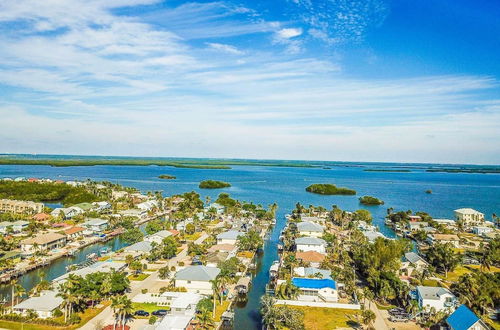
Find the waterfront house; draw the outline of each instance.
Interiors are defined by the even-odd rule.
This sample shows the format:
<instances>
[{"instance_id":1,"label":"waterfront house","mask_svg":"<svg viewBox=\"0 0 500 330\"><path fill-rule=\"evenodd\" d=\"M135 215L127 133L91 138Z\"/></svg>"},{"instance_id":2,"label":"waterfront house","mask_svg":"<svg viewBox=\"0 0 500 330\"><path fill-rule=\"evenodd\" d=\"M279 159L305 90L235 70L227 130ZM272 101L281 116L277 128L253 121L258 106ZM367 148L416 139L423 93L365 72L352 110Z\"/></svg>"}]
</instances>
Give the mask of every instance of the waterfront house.
<instances>
[{"instance_id":1,"label":"waterfront house","mask_svg":"<svg viewBox=\"0 0 500 330\"><path fill-rule=\"evenodd\" d=\"M421 256L414 252L408 252L404 254L400 269L401 273L406 275L407 276L411 276L414 271L416 271L420 272L427 268L428 264Z\"/></svg>"},{"instance_id":2,"label":"waterfront house","mask_svg":"<svg viewBox=\"0 0 500 330\"><path fill-rule=\"evenodd\" d=\"M105 231L108 227L109 223L108 220L97 218L90 218L81 225L94 233L101 233Z\"/></svg>"},{"instance_id":3,"label":"waterfront house","mask_svg":"<svg viewBox=\"0 0 500 330\"><path fill-rule=\"evenodd\" d=\"M177 272L174 277L175 281L175 287L182 287L186 288L188 292L192 292L197 293L208 295L212 294L212 286L211 281L215 279L218 275L220 273L220 269L216 267L210 267L199 265L195 266L189 266Z\"/></svg>"},{"instance_id":4,"label":"waterfront house","mask_svg":"<svg viewBox=\"0 0 500 330\"><path fill-rule=\"evenodd\" d=\"M226 252L209 252L204 258L206 265L207 266L211 267L215 267L220 263L228 259L230 253ZM192 264L194 264L196 256L193 259Z\"/></svg>"},{"instance_id":5,"label":"waterfront house","mask_svg":"<svg viewBox=\"0 0 500 330\"><path fill-rule=\"evenodd\" d=\"M25 239L20 242L22 251L27 254L32 254L38 250L42 251L47 250L53 250L59 248L65 247L67 241L66 236L57 233L49 232L50 233L40 234L32 238Z\"/></svg>"},{"instance_id":6,"label":"waterfront house","mask_svg":"<svg viewBox=\"0 0 500 330\"><path fill-rule=\"evenodd\" d=\"M132 253L135 255L142 255L149 254L152 250L152 243L148 241L140 241L124 248L125 253Z\"/></svg>"},{"instance_id":7,"label":"waterfront house","mask_svg":"<svg viewBox=\"0 0 500 330\"><path fill-rule=\"evenodd\" d=\"M423 219L419 216L415 215L411 215L408 217L410 222L421 222L422 220Z\"/></svg>"},{"instance_id":8,"label":"waterfront house","mask_svg":"<svg viewBox=\"0 0 500 330\"><path fill-rule=\"evenodd\" d=\"M225 207L220 204L216 203L213 203L203 209L206 213L209 209L213 208L215 209L217 214L220 215L224 213Z\"/></svg>"},{"instance_id":9,"label":"waterfront house","mask_svg":"<svg viewBox=\"0 0 500 330\"><path fill-rule=\"evenodd\" d=\"M454 234L429 234L427 237L427 242L431 245L438 243L443 244L450 243L456 248L460 247L459 246L459 241L460 241L458 236Z\"/></svg>"},{"instance_id":10,"label":"waterfront house","mask_svg":"<svg viewBox=\"0 0 500 330\"><path fill-rule=\"evenodd\" d=\"M31 214L40 213L43 211L44 205L43 203L38 203L30 201L13 200L7 199L0 199L0 213L26 213Z\"/></svg>"},{"instance_id":11,"label":"waterfront house","mask_svg":"<svg viewBox=\"0 0 500 330\"><path fill-rule=\"evenodd\" d=\"M322 226L316 223L312 222L300 222L296 224L298 234L302 236L316 237L320 237L323 235L324 229Z\"/></svg>"},{"instance_id":12,"label":"waterfront house","mask_svg":"<svg viewBox=\"0 0 500 330\"><path fill-rule=\"evenodd\" d=\"M55 310L63 303L63 299L59 297L57 291L42 291L39 296L31 297L25 300L18 304L13 306L13 312L26 316L28 313L28 311L32 311L36 313L38 317L44 319L52 317Z\"/></svg>"},{"instance_id":13,"label":"waterfront house","mask_svg":"<svg viewBox=\"0 0 500 330\"><path fill-rule=\"evenodd\" d=\"M364 231L363 234L368 240L371 243L376 242L374 241L378 238L381 238L386 239L386 237L381 233L377 231Z\"/></svg>"},{"instance_id":14,"label":"waterfront house","mask_svg":"<svg viewBox=\"0 0 500 330\"><path fill-rule=\"evenodd\" d=\"M137 206L136 207L141 210L147 212L153 209L158 207L158 202L154 200L150 200L137 204Z\"/></svg>"},{"instance_id":15,"label":"waterfront house","mask_svg":"<svg viewBox=\"0 0 500 330\"><path fill-rule=\"evenodd\" d=\"M166 230L162 230L157 232L146 236L144 239L146 241L153 243L161 244L165 238L166 238L173 235L172 234L170 231Z\"/></svg>"},{"instance_id":16,"label":"waterfront house","mask_svg":"<svg viewBox=\"0 0 500 330\"><path fill-rule=\"evenodd\" d=\"M194 316L188 315L165 315L161 320L159 324L151 327L141 329L169 330L191 330L196 328L192 325L191 322L194 318Z\"/></svg>"},{"instance_id":17,"label":"waterfront house","mask_svg":"<svg viewBox=\"0 0 500 330\"><path fill-rule=\"evenodd\" d=\"M484 321L480 318L465 305L460 305L451 315L446 318L446 322L450 330L488 330L489 328Z\"/></svg>"},{"instance_id":18,"label":"waterfront house","mask_svg":"<svg viewBox=\"0 0 500 330\"><path fill-rule=\"evenodd\" d=\"M65 234L68 240L74 240L79 238L83 236L86 229L84 227L74 226L74 227L64 230L64 234Z\"/></svg>"},{"instance_id":19,"label":"waterfront house","mask_svg":"<svg viewBox=\"0 0 500 330\"><path fill-rule=\"evenodd\" d=\"M301 220L304 222L311 222L321 224L325 222L325 219L321 217L315 216L307 216L301 215Z\"/></svg>"},{"instance_id":20,"label":"waterfront house","mask_svg":"<svg viewBox=\"0 0 500 330\"><path fill-rule=\"evenodd\" d=\"M463 208L455 210L454 209L455 219L458 221L462 221L466 227L470 227L479 225L479 226L483 224L485 220L484 218L484 214L471 208Z\"/></svg>"},{"instance_id":21,"label":"waterfront house","mask_svg":"<svg viewBox=\"0 0 500 330\"><path fill-rule=\"evenodd\" d=\"M137 209L127 209L129 210L125 210L119 211L119 213L120 215L126 217L134 217L139 219L143 219L147 217L147 212L143 210Z\"/></svg>"},{"instance_id":22,"label":"waterfront house","mask_svg":"<svg viewBox=\"0 0 500 330\"><path fill-rule=\"evenodd\" d=\"M193 223L193 219L191 218L187 218L189 219L186 219L177 223L176 226L175 226L178 231L185 231L188 224Z\"/></svg>"},{"instance_id":23,"label":"waterfront house","mask_svg":"<svg viewBox=\"0 0 500 330\"><path fill-rule=\"evenodd\" d=\"M208 250L208 252L230 252L234 250L235 249L235 245L229 244L218 244L211 246Z\"/></svg>"},{"instance_id":24,"label":"waterfront house","mask_svg":"<svg viewBox=\"0 0 500 330\"><path fill-rule=\"evenodd\" d=\"M439 224L449 228L456 227L456 221L451 219L433 219L433 221Z\"/></svg>"},{"instance_id":25,"label":"waterfront house","mask_svg":"<svg viewBox=\"0 0 500 330\"><path fill-rule=\"evenodd\" d=\"M126 191L112 191L111 196L113 200L124 198L128 196L130 194Z\"/></svg>"},{"instance_id":26,"label":"waterfront house","mask_svg":"<svg viewBox=\"0 0 500 330\"><path fill-rule=\"evenodd\" d=\"M326 252L326 250L327 242L322 239L314 237L300 237L296 239L295 238L296 249L298 252L302 252L313 251L323 254L327 253Z\"/></svg>"},{"instance_id":27,"label":"waterfront house","mask_svg":"<svg viewBox=\"0 0 500 330\"><path fill-rule=\"evenodd\" d=\"M296 277L292 279L292 284L296 286L299 290L298 300L303 301L330 302L338 302L338 296L337 285L335 281L331 279L303 278L296 278Z\"/></svg>"},{"instance_id":28,"label":"waterfront house","mask_svg":"<svg viewBox=\"0 0 500 330\"><path fill-rule=\"evenodd\" d=\"M78 276L84 277L90 274L99 273L97 272L104 273L108 273L114 270L118 272L124 270L127 265L125 262L115 261L109 259L105 261L99 261L90 265L86 267L69 272L62 275L54 279L53 281L56 287L60 283L64 282L71 274Z\"/></svg>"},{"instance_id":29,"label":"waterfront house","mask_svg":"<svg viewBox=\"0 0 500 330\"><path fill-rule=\"evenodd\" d=\"M417 300L420 308L421 308L427 312L429 312L432 307L437 311L453 310L458 300L448 289L441 287L417 286L416 295Z\"/></svg>"},{"instance_id":30,"label":"waterfront house","mask_svg":"<svg viewBox=\"0 0 500 330\"><path fill-rule=\"evenodd\" d=\"M217 235L217 244L228 244L235 245L237 241L238 236L240 236L244 235L244 233L239 231L234 230L230 230Z\"/></svg>"},{"instance_id":31,"label":"waterfront house","mask_svg":"<svg viewBox=\"0 0 500 330\"><path fill-rule=\"evenodd\" d=\"M325 258L325 255L317 252L315 251L308 251L306 252L296 252L296 258L301 261L310 264L311 267L319 267Z\"/></svg>"},{"instance_id":32,"label":"waterfront house","mask_svg":"<svg viewBox=\"0 0 500 330\"><path fill-rule=\"evenodd\" d=\"M294 270L294 274L298 277L312 278L327 279L331 279L331 271L326 269L322 269L314 267L295 267Z\"/></svg>"},{"instance_id":33,"label":"waterfront house","mask_svg":"<svg viewBox=\"0 0 500 330\"><path fill-rule=\"evenodd\" d=\"M81 203L73 205L72 207L77 207L81 209L85 212L92 210L94 206L90 203L83 202L85 203Z\"/></svg>"},{"instance_id":34,"label":"waterfront house","mask_svg":"<svg viewBox=\"0 0 500 330\"><path fill-rule=\"evenodd\" d=\"M19 251L0 251L0 260L2 261L11 260L13 264L18 263L20 260L21 262L21 252Z\"/></svg>"},{"instance_id":35,"label":"waterfront house","mask_svg":"<svg viewBox=\"0 0 500 330\"><path fill-rule=\"evenodd\" d=\"M24 231L29 226L29 222L27 221L21 220L17 220L19 221L12 222L12 227L14 232L18 233Z\"/></svg>"},{"instance_id":36,"label":"waterfront house","mask_svg":"<svg viewBox=\"0 0 500 330\"><path fill-rule=\"evenodd\" d=\"M409 222L407 225L407 229L412 232L420 230L424 230L422 229L428 226L428 222L423 222L419 221L421 222Z\"/></svg>"}]
</instances>

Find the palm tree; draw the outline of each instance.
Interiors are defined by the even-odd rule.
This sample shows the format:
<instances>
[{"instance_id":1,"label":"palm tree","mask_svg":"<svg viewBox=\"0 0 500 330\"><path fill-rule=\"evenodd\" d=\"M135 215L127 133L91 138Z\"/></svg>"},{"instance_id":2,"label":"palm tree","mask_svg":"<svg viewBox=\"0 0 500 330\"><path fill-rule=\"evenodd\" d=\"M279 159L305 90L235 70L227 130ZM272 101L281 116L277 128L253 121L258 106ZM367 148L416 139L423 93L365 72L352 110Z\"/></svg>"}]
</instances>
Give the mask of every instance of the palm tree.
<instances>
[{"instance_id":1,"label":"palm tree","mask_svg":"<svg viewBox=\"0 0 500 330\"><path fill-rule=\"evenodd\" d=\"M287 281L279 285L277 292L278 298L282 299L291 300L296 298L299 294L299 288L294 285L290 280Z\"/></svg>"},{"instance_id":2,"label":"palm tree","mask_svg":"<svg viewBox=\"0 0 500 330\"><path fill-rule=\"evenodd\" d=\"M92 302L92 308L94 308L95 304L95 302L101 299L101 293L94 290L90 292L89 297L89 298Z\"/></svg>"},{"instance_id":3,"label":"palm tree","mask_svg":"<svg viewBox=\"0 0 500 330\"><path fill-rule=\"evenodd\" d=\"M260 312L262 316L262 321L265 327L269 329L271 329L276 326L276 325L279 321L279 316L276 310L275 305L276 301L273 297L268 295L264 295L261 299L261 305Z\"/></svg>"},{"instance_id":4,"label":"palm tree","mask_svg":"<svg viewBox=\"0 0 500 330\"><path fill-rule=\"evenodd\" d=\"M369 327L371 327L371 325L376 318L376 316L374 312L368 309L367 311L366 309L362 311L362 323L368 326Z\"/></svg>"},{"instance_id":5,"label":"palm tree","mask_svg":"<svg viewBox=\"0 0 500 330\"><path fill-rule=\"evenodd\" d=\"M22 285L18 284L16 284L15 287L16 305L17 304L19 303L19 298L22 298L26 293L26 291Z\"/></svg>"},{"instance_id":6,"label":"palm tree","mask_svg":"<svg viewBox=\"0 0 500 330\"><path fill-rule=\"evenodd\" d=\"M120 319L121 317L122 310L124 307L124 305L121 296L113 296L111 299L111 307L113 311L115 320L113 325L113 329L116 329L116 325Z\"/></svg>"},{"instance_id":7,"label":"palm tree","mask_svg":"<svg viewBox=\"0 0 500 330\"><path fill-rule=\"evenodd\" d=\"M10 281L11 291L11 311L13 311L14 302L15 296L15 288L17 284L17 279L13 279Z\"/></svg>"},{"instance_id":8,"label":"palm tree","mask_svg":"<svg viewBox=\"0 0 500 330\"><path fill-rule=\"evenodd\" d=\"M220 290L221 284L220 280L217 276L215 279L210 281L212 285L213 295L213 316L215 319L216 305L216 300L219 299L220 299L221 294Z\"/></svg>"},{"instance_id":9,"label":"palm tree","mask_svg":"<svg viewBox=\"0 0 500 330\"><path fill-rule=\"evenodd\" d=\"M121 298L121 311L122 319L120 323L122 330L123 330L126 324L127 320L127 318L133 315L134 311L134 309L132 305L132 301L126 296L120 296Z\"/></svg>"},{"instance_id":10,"label":"palm tree","mask_svg":"<svg viewBox=\"0 0 500 330\"><path fill-rule=\"evenodd\" d=\"M213 329L214 325L214 321L211 314L209 310L202 310L201 313L197 314L197 320L199 321L199 325L201 329Z\"/></svg>"},{"instance_id":11,"label":"palm tree","mask_svg":"<svg viewBox=\"0 0 500 330\"><path fill-rule=\"evenodd\" d=\"M64 308L64 321L66 324L68 317L68 308L70 304L69 299L70 294L66 291L68 291L64 284L61 284L58 291L57 296L63 299L63 303L62 304Z\"/></svg>"}]
</instances>

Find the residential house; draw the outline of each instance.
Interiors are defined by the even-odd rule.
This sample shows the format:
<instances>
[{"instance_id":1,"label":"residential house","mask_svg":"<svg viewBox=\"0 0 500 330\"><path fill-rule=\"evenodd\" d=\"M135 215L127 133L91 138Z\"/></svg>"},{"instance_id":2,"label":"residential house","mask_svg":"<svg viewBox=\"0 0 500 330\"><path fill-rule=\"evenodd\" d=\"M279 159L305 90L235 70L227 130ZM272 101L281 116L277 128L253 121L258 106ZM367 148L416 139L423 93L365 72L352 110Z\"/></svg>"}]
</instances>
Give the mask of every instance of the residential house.
<instances>
[{"instance_id":1,"label":"residential house","mask_svg":"<svg viewBox=\"0 0 500 330\"><path fill-rule=\"evenodd\" d=\"M314 278L327 279L331 279L331 271L326 269L322 269L314 267L295 267L294 269L294 273L297 277Z\"/></svg>"},{"instance_id":2,"label":"residential house","mask_svg":"<svg viewBox=\"0 0 500 330\"><path fill-rule=\"evenodd\" d=\"M487 330L491 328L480 318L465 305L461 305L449 316L445 319L447 324L451 330Z\"/></svg>"},{"instance_id":3,"label":"residential house","mask_svg":"<svg viewBox=\"0 0 500 330\"><path fill-rule=\"evenodd\" d=\"M235 249L235 245L229 244L218 244L211 246L208 250L208 252L230 252L234 250Z\"/></svg>"},{"instance_id":4,"label":"residential house","mask_svg":"<svg viewBox=\"0 0 500 330\"><path fill-rule=\"evenodd\" d=\"M143 219L147 217L147 212L139 209L129 209L120 211L119 210L119 214L122 216L127 217L134 217L139 219Z\"/></svg>"},{"instance_id":5,"label":"residential house","mask_svg":"<svg viewBox=\"0 0 500 330\"><path fill-rule=\"evenodd\" d=\"M408 217L410 222L421 222L422 220L423 219L419 216L415 215L411 215Z\"/></svg>"},{"instance_id":6,"label":"residential house","mask_svg":"<svg viewBox=\"0 0 500 330\"><path fill-rule=\"evenodd\" d=\"M414 252L408 252L404 254L404 255L401 266L400 271L407 276L411 276L414 271L422 272L423 270L427 268L429 264L424 260L421 256Z\"/></svg>"},{"instance_id":7,"label":"residential house","mask_svg":"<svg viewBox=\"0 0 500 330\"><path fill-rule=\"evenodd\" d=\"M331 279L303 278L298 278L296 277L292 279L292 284L296 286L299 290L298 300L305 301L328 302L338 302L338 296L337 285L335 281Z\"/></svg>"},{"instance_id":8,"label":"residential house","mask_svg":"<svg viewBox=\"0 0 500 330\"><path fill-rule=\"evenodd\" d=\"M206 213L209 209L213 208L215 209L217 214L220 215L224 213L225 207L223 205L216 203L211 203L207 208L206 206L204 210Z\"/></svg>"},{"instance_id":9,"label":"residential house","mask_svg":"<svg viewBox=\"0 0 500 330\"><path fill-rule=\"evenodd\" d=\"M314 251L319 253L324 254L326 253L326 249L327 243L322 239L314 237L300 237L296 239L295 238L295 242L297 251L301 252Z\"/></svg>"},{"instance_id":10,"label":"residential house","mask_svg":"<svg viewBox=\"0 0 500 330\"><path fill-rule=\"evenodd\" d=\"M152 250L152 243L148 241L141 241L133 244L124 248L125 253L132 253L135 255L142 255L149 254Z\"/></svg>"},{"instance_id":11,"label":"residential house","mask_svg":"<svg viewBox=\"0 0 500 330\"><path fill-rule=\"evenodd\" d=\"M158 202L155 200L150 200L137 204L137 206L136 207L141 210L147 212L153 209L158 207Z\"/></svg>"},{"instance_id":12,"label":"residential house","mask_svg":"<svg viewBox=\"0 0 500 330\"><path fill-rule=\"evenodd\" d=\"M13 312L26 316L28 311L32 311L36 313L38 317L44 319L52 317L55 310L58 309L63 302L62 298L58 296L58 291L42 291L39 296L34 296L27 299L18 304L13 306Z\"/></svg>"},{"instance_id":13,"label":"residential house","mask_svg":"<svg viewBox=\"0 0 500 330\"><path fill-rule=\"evenodd\" d=\"M78 276L85 277L90 274L99 273L108 273L113 271L113 270L118 272L124 270L127 265L125 262L118 261L114 261L111 259L104 261L99 261L90 265L90 266L75 270L64 274L54 279L53 281L56 287L61 283L65 281L71 274Z\"/></svg>"},{"instance_id":14,"label":"residential house","mask_svg":"<svg viewBox=\"0 0 500 330\"><path fill-rule=\"evenodd\" d=\"M84 213L84 210L78 207L74 206L70 207L64 208L57 208L52 211L51 214L53 217L57 217L61 216L65 219L70 219L76 216Z\"/></svg>"},{"instance_id":15,"label":"residential house","mask_svg":"<svg viewBox=\"0 0 500 330\"><path fill-rule=\"evenodd\" d=\"M424 230L422 229L428 226L428 222L423 222L419 221L421 222L409 222L407 226L407 229L412 232L413 232L420 230Z\"/></svg>"},{"instance_id":16,"label":"residential house","mask_svg":"<svg viewBox=\"0 0 500 330\"><path fill-rule=\"evenodd\" d=\"M13 232L12 223L13 222L6 221L2 221L4 222L0 222L0 233L5 234L10 233L8 232Z\"/></svg>"},{"instance_id":17,"label":"residential house","mask_svg":"<svg viewBox=\"0 0 500 330\"><path fill-rule=\"evenodd\" d=\"M94 210L98 212L103 212L111 210L112 206L109 202L103 201L99 202L96 202L92 203L93 207L93 211Z\"/></svg>"},{"instance_id":18,"label":"residential house","mask_svg":"<svg viewBox=\"0 0 500 330\"><path fill-rule=\"evenodd\" d=\"M458 236L454 234L429 234L427 237L427 242L432 245L438 243L442 244L451 243L454 247L459 248L459 242L460 240Z\"/></svg>"},{"instance_id":19,"label":"residential house","mask_svg":"<svg viewBox=\"0 0 500 330\"><path fill-rule=\"evenodd\" d=\"M217 235L217 244L228 244L235 245L237 241L238 236L240 236L244 235L244 233L239 231L234 230L230 230Z\"/></svg>"},{"instance_id":20,"label":"residential house","mask_svg":"<svg viewBox=\"0 0 500 330\"><path fill-rule=\"evenodd\" d=\"M19 233L25 230L29 226L29 222L27 221L21 220L17 220L19 221L12 222L12 227L14 232Z\"/></svg>"},{"instance_id":21,"label":"residential house","mask_svg":"<svg viewBox=\"0 0 500 330\"><path fill-rule=\"evenodd\" d=\"M321 224L325 222L325 219L321 217L315 216L307 216L301 215L301 220L304 222L312 222L316 223Z\"/></svg>"},{"instance_id":22,"label":"residential house","mask_svg":"<svg viewBox=\"0 0 500 330\"><path fill-rule=\"evenodd\" d=\"M159 324L154 327L155 330L187 330L194 329L194 327L190 325L194 317L189 315L167 315L162 318Z\"/></svg>"},{"instance_id":23,"label":"residential house","mask_svg":"<svg viewBox=\"0 0 500 330\"><path fill-rule=\"evenodd\" d=\"M68 240L75 240L79 238L84 236L84 231L85 233L86 228L77 226L74 226L74 227L64 230L64 232Z\"/></svg>"},{"instance_id":24,"label":"residential house","mask_svg":"<svg viewBox=\"0 0 500 330\"><path fill-rule=\"evenodd\" d=\"M494 228L492 227L478 226L474 226L472 229L474 234L481 236L483 236L486 234L494 231Z\"/></svg>"},{"instance_id":25,"label":"residential house","mask_svg":"<svg viewBox=\"0 0 500 330\"><path fill-rule=\"evenodd\" d=\"M437 223L445 226L450 228L452 227L456 227L456 221L451 219L433 219L433 221Z\"/></svg>"},{"instance_id":26,"label":"residential house","mask_svg":"<svg viewBox=\"0 0 500 330\"><path fill-rule=\"evenodd\" d=\"M162 230L155 233L148 235L144 238L144 240L152 243L161 244L165 238L166 238L173 235L172 234L170 231L166 230Z\"/></svg>"},{"instance_id":27,"label":"residential house","mask_svg":"<svg viewBox=\"0 0 500 330\"><path fill-rule=\"evenodd\" d=\"M325 255L317 252L315 251L308 251L306 252L296 252L296 258L301 261L310 264L311 267L320 267L320 265L323 261L325 259Z\"/></svg>"},{"instance_id":28,"label":"residential house","mask_svg":"<svg viewBox=\"0 0 500 330\"><path fill-rule=\"evenodd\" d=\"M66 236L57 233L49 232L51 233L40 234L32 238L25 239L20 242L22 251L27 254L31 254L39 250L43 251L44 250L51 250L64 247L67 241Z\"/></svg>"},{"instance_id":29,"label":"residential house","mask_svg":"<svg viewBox=\"0 0 500 330\"><path fill-rule=\"evenodd\" d=\"M454 210L455 218L458 222L459 221L463 222L466 227L479 226L483 224L485 220L484 218L484 214L471 208L462 208L460 209Z\"/></svg>"},{"instance_id":30,"label":"residential house","mask_svg":"<svg viewBox=\"0 0 500 330\"><path fill-rule=\"evenodd\" d=\"M320 237L322 236L324 232L324 228L320 225L316 223L312 222L300 222L296 224L298 234L300 235L312 237Z\"/></svg>"},{"instance_id":31,"label":"residential house","mask_svg":"<svg viewBox=\"0 0 500 330\"><path fill-rule=\"evenodd\" d=\"M186 219L177 223L176 225L176 229L180 231L185 231L188 224L193 223L193 219L191 218L187 218L189 219Z\"/></svg>"},{"instance_id":32,"label":"residential house","mask_svg":"<svg viewBox=\"0 0 500 330\"><path fill-rule=\"evenodd\" d=\"M37 213L31 218L34 220L40 222L45 222L51 219L51 216L49 214L45 213Z\"/></svg>"},{"instance_id":33,"label":"residential house","mask_svg":"<svg viewBox=\"0 0 500 330\"><path fill-rule=\"evenodd\" d=\"M0 213L25 213L32 214L39 213L43 212L44 207L44 203L38 203L30 201L13 200L7 199L0 199Z\"/></svg>"},{"instance_id":34,"label":"residential house","mask_svg":"<svg viewBox=\"0 0 500 330\"><path fill-rule=\"evenodd\" d=\"M113 200L115 200L127 197L130 194L126 191L112 191L111 196Z\"/></svg>"},{"instance_id":35,"label":"residential house","mask_svg":"<svg viewBox=\"0 0 500 330\"><path fill-rule=\"evenodd\" d=\"M195 266L189 266L177 272L174 277L175 281L175 287L182 287L186 288L188 292L191 292L209 295L213 293L211 281L215 279L218 275L220 273L220 269L216 267L210 267L199 265Z\"/></svg>"},{"instance_id":36,"label":"residential house","mask_svg":"<svg viewBox=\"0 0 500 330\"><path fill-rule=\"evenodd\" d=\"M419 307L428 312L432 308L434 308L436 312L440 311L444 311L448 309L453 310L457 302L457 298L448 289L441 287L417 286L416 291Z\"/></svg>"},{"instance_id":37,"label":"residential house","mask_svg":"<svg viewBox=\"0 0 500 330\"><path fill-rule=\"evenodd\" d=\"M90 231L94 233L101 233L105 231L108 228L109 222L108 220L97 218L90 218L81 225L86 228Z\"/></svg>"},{"instance_id":38,"label":"residential house","mask_svg":"<svg viewBox=\"0 0 500 330\"><path fill-rule=\"evenodd\" d=\"M188 292L165 292L163 293L141 293L133 297L132 300L134 303L138 303L155 304L162 307L169 307L171 315L194 315L196 308L197 303L204 297L199 294Z\"/></svg>"},{"instance_id":39,"label":"residential house","mask_svg":"<svg viewBox=\"0 0 500 330\"><path fill-rule=\"evenodd\" d=\"M72 207L77 207L81 209L85 212L87 212L93 209L93 204L84 202L85 203L81 203L73 205Z\"/></svg>"},{"instance_id":40,"label":"residential house","mask_svg":"<svg viewBox=\"0 0 500 330\"><path fill-rule=\"evenodd\" d=\"M364 231L363 234L368 240L371 243L376 242L374 241L378 238L382 238L384 239L388 238L386 237L381 233L377 231Z\"/></svg>"},{"instance_id":41,"label":"residential house","mask_svg":"<svg viewBox=\"0 0 500 330\"><path fill-rule=\"evenodd\" d=\"M206 265L206 266L213 267L217 267L218 264L228 259L230 254L229 252L209 252L204 258ZM193 265L195 260L196 256L193 259Z\"/></svg>"}]
</instances>

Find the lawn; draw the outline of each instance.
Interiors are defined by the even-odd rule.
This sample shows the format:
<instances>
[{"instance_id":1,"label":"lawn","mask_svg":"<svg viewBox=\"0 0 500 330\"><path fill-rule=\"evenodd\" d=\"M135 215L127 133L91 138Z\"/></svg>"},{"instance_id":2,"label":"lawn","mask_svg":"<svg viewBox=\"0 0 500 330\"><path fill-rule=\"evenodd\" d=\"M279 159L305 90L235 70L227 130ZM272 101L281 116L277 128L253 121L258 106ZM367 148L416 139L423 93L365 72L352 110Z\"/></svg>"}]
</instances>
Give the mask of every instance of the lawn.
<instances>
[{"instance_id":1,"label":"lawn","mask_svg":"<svg viewBox=\"0 0 500 330\"><path fill-rule=\"evenodd\" d=\"M355 317L360 311L345 309L339 309L298 306L287 306L290 308L296 309L304 312L304 324L306 329L317 330L343 328L350 328L356 324Z\"/></svg>"},{"instance_id":2,"label":"lawn","mask_svg":"<svg viewBox=\"0 0 500 330\"><path fill-rule=\"evenodd\" d=\"M397 306L389 304L387 305L383 305L377 302L375 302L375 303L378 308L378 309L383 310L389 310L394 308L397 307Z\"/></svg>"},{"instance_id":3,"label":"lawn","mask_svg":"<svg viewBox=\"0 0 500 330\"><path fill-rule=\"evenodd\" d=\"M468 265L466 266L457 266L453 272L449 272L447 278L444 277L444 274L438 274L438 277L448 281L454 282L458 281L458 279L460 276L471 272L480 269L480 265ZM500 268L499 268L492 266L490 272L500 272ZM485 271L489 271L486 268Z\"/></svg>"},{"instance_id":4,"label":"lawn","mask_svg":"<svg viewBox=\"0 0 500 330\"><path fill-rule=\"evenodd\" d=\"M238 252L237 255L239 257L247 258L252 259L254 255L254 252L248 251L240 251L242 252Z\"/></svg>"},{"instance_id":5,"label":"lawn","mask_svg":"<svg viewBox=\"0 0 500 330\"><path fill-rule=\"evenodd\" d=\"M159 306L153 303L132 303L134 310L143 310L150 313L150 314L154 311L161 309L169 310L170 308L167 306Z\"/></svg>"},{"instance_id":6,"label":"lawn","mask_svg":"<svg viewBox=\"0 0 500 330\"><path fill-rule=\"evenodd\" d=\"M222 305L217 302L216 305L215 317L215 321L217 322L221 321L221 317L224 312L228 309L230 303L232 303L228 300L226 300L222 302Z\"/></svg>"},{"instance_id":7,"label":"lawn","mask_svg":"<svg viewBox=\"0 0 500 330\"><path fill-rule=\"evenodd\" d=\"M422 285L427 286L437 287L439 286L439 282L436 280L425 279L422 284Z\"/></svg>"},{"instance_id":8,"label":"lawn","mask_svg":"<svg viewBox=\"0 0 500 330\"><path fill-rule=\"evenodd\" d=\"M136 274L130 275L129 274L128 279L134 281L142 281L151 275L149 274L141 273L141 274L134 275Z\"/></svg>"},{"instance_id":9,"label":"lawn","mask_svg":"<svg viewBox=\"0 0 500 330\"><path fill-rule=\"evenodd\" d=\"M201 235L201 233L199 232L197 232L191 235L186 234L184 237L186 241L194 241L198 239Z\"/></svg>"}]
</instances>

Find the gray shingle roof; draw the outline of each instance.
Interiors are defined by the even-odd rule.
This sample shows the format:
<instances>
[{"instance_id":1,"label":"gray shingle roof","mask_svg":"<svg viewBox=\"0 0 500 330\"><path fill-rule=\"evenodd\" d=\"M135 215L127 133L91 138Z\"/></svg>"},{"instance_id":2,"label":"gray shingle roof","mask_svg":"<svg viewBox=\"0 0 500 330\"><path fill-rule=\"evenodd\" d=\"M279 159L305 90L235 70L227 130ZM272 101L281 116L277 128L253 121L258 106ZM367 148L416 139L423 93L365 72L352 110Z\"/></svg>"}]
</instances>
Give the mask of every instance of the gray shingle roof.
<instances>
[{"instance_id":1,"label":"gray shingle roof","mask_svg":"<svg viewBox=\"0 0 500 330\"><path fill-rule=\"evenodd\" d=\"M312 237L302 237L295 239L295 241L296 245L322 245L326 246L328 244L323 239Z\"/></svg>"},{"instance_id":2,"label":"gray shingle roof","mask_svg":"<svg viewBox=\"0 0 500 330\"><path fill-rule=\"evenodd\" d=\"M419 261L421 261L427 263L421 256L414 252L409 252L404 254L405 259L411 263L415 264L416 263Z\"/></svg>"},{"instance_id":3,"label":"gray shingle roof","mask_svg":"<svg viewBox=\"0 0 500 330\"><path fill-rule=\"evenodd\" d=\"M175 275L175 279L180 280L203 281L208 281L213 280L217 277L220 272L220 269L216 267L210 267L200 265L196 266L189 266L179 271Z\"/></svg>"},{"instance_id":4,"label":"gray shingle roof","mask_svg":"<svg viewBox=\"0 0 500 330\"><path fill-rule=\"evenodd\" d=\"M420 297L424 299L433 300L440 300L440 296L444 294L449 294L453 296L453 295L448 289L440 287L439 287L418 286L417 285L417 290Z\"/></svg>"},{"instance_id":5,"label":"gray shingle roof","mask_svg":"<svg viewBox=\"0 0 500 330\"><path fill-rule=\"evenodd\" d=\"M241 236L245 234L242 232L236 231L234 230L230 230L217 235L217 239L232 239L236 240L238 236Z\"/></svg>"},{"instance_id":6,"label":"gray shingle roof","mask_svg":"<svg viewBox=\"0 0 500 330\"><path fill-rule=\"evenodd\" d=\"M299 222L301 223L297 223L297 228L299 232L303 231L312 232L322 232L324 231L323 227L315 223L309 222Z\"/></svg>"},{"instance_id":7,"label":"gray shingle roof","mask_svg":"<svg viewBox=\"0 0 500 330\"><path fill-rule=\"evenodd\" d=\"M124 250L127 251L131 251L144 252L148 253L151 252L152 248L152 243L148 241L140 241L125 248Z\"/></svg>"}]
</instances>

